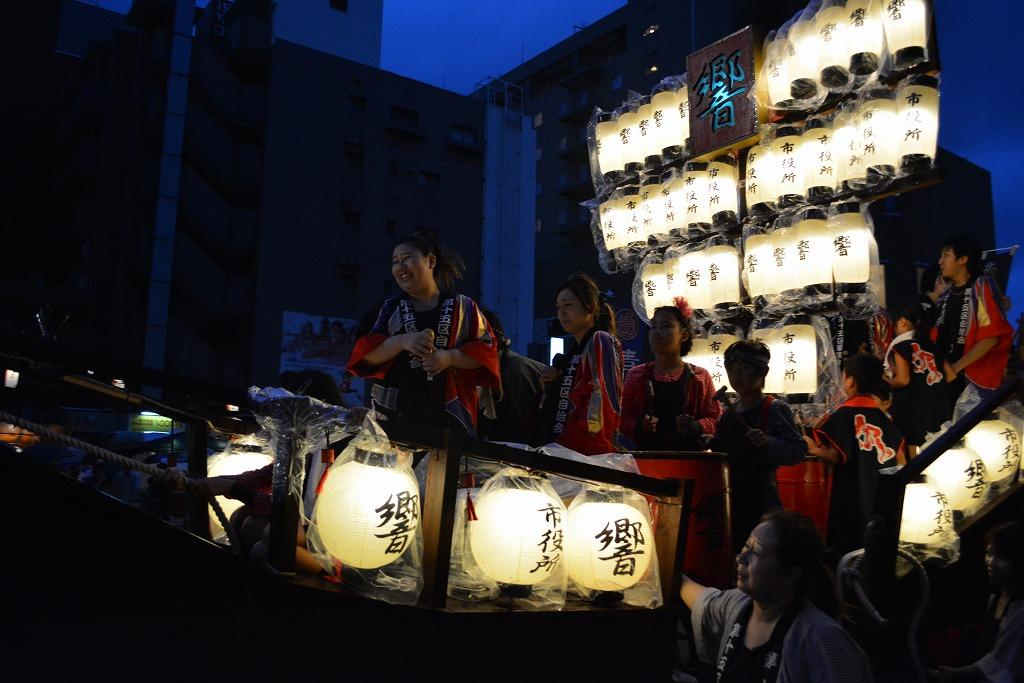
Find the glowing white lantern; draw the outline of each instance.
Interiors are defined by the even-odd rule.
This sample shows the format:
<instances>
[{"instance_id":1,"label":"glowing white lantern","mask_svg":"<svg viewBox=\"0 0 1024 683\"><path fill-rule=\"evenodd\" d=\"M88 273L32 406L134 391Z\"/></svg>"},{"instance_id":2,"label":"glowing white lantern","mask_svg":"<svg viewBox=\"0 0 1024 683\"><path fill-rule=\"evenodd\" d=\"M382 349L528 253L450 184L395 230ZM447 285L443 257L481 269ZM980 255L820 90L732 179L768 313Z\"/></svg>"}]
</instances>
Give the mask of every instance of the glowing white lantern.
<instances>
[{"instance_id":1,"label":"glowing white lantern","mask_svg":"<svg viewBox=\"0 0 1024 683\"><path fill-rule=\"evenodd\" d=\"M676 235L685 234L686 222L686 188L682 175L673 170L669 170L662 175L661 186L663 221L663 228L665 232Z\"/></svg>"},{"instance_id":2,"label":"glowing white lantern","mask_svg":"<svg viewBox=\"0 0 1024 683\"><path fill-rule=\"evenodd\" d=\"M735 225L738 221L738 181L736 163L732 157L726 155L717 158L708 164L707 173L707 191L709 210L713 226L717 229L722 229Z\"/></svg>"},{"instance_id":3,"label":"glowing white lantern","mask_svg":"<svg viewBox=\"0 0 1024 683\"><path fill-rule=\"evenodd\" d=\"M680 156L689 136L688 125L688 104L687 89L685 85L678 90L674 91L668 90L655 93L651 100L658 151L667 157L676 158Z\"/></svg>"},{"instance_id":4,"label":"glowing white lantern","mask_svg":"<svg viewBox=\"0 0 1024 683\"><path fill-rule=\"evenodd\" d=\"M900 158L900 170L905 173L913 173L927 170L932 164L936 154L938 127L939 105L938 79L925 75L917 75L904 80L897 89L897 122L899 126L897 136Z\"/></svg>"},{"instance_id":5,"label":"glowing white lantern","mask_svg":"<svg viewBox=\"0 0 1024 683\"><path fill-rule=\"evenodd\" d=\"M867 283L871 276L872 264L877 261L877 248L874 238L857 201L837 202L833 207L833 212L829 219L829 231L832 248L832 265L833 277L837 285L851 284L860 285Z\"/></svg>"},{"instance_id":6,"label":"glowing white lantern","mask_svg":"<svg viewBox=\"0 0 1024 683\"><path fill-rule=\"evenodd\" d=\"M870 89L863 93L860 108L860 121L863 145L863 157L867 170L869 180L892 177L899 160L899 152L897 142L898 131L895 104L890 90L884 86Z\"/></svg>"},{"instance_id":7,"label":"glowing white lantern","mask_svg":"<svg viewBox=\"0 0 1024 683\"><path fill-rule=\"evenodd\" d=\"M800 159L801 130L794 126L780 126L776 130L772 146L773 180L772 184L775 188L777 201L781 207L791 206L802 201L805 187L803 180Z\"/></svg>"},{"instance_id":8,"label":"glowing white lantern","mask_svg":"<svg viewBox=\"0 0 1024 683\"><path fill-rule=\"evenodd\" d=\"M675 285L673 295L685 297L691 307L697 309L706 309L712 307L708 295L708 285L707 280L708 274L705 253L699 250L694 250L683 254L676 260L673 272Z\"/></svg>"},{"instance_id":9,"label":"glowing white lantern","mask_svg":"<svg viewBox=\"0 0 1024 683\"><path fill-rule=\"evenodd\" d=\"M801 138L800 153L800 165L803 170L804 193L810 201L831 198L834 193L835 179L835 164L833 160L832 142L833 133L831 124L826 117L814 116L807 119Z\"/></svg>"},{"instance_id":10,"label":"glowing white lantern","mask_svg":"<svg viewBox=\"0 0 1024 683\"><path fill-rule=\"evenodd\" d=\"M782 226L775 229L771 234L771 274L772 288L777 293L781 293L799 288L796 254L796 247L793 228L786 226Z\"/></svg>"},{"instance_id":11,"label":"glowing white lantern","mask_svg":"<svg viewBox=\"0 0 1024 683\"><path fill-rule=\"evenodd\" d=\"M989 485L989 476L982 459L976 452L964 446L959 446L948 450L926 469L925 474L933 488L946 496L953 510L969 515L978 509L985 499Z\"/></svg>"},{"instance_id":12,"label":"glowing white lantern","mask_svg":"<svg viewBox=\"0 0 1024 683\"><path fill-rule=\"evenodd\" d=\"M832 245L827 224L828 214L826 210L816 207L809 207L800 211L799 220L793 230L796 254L796 274L798 286L814 289L811 293L830 294L832 279Z\"/></svg>"},{"instance_id":13,"label":"glowing white lantern","mask_svg":"<svg viewBox=\"0 0 1024 683\"><path fill-rule=\"evenodd\" d=\"M889 51L893 56L895 70L908 69L927 60L928 35L930 18L927 0L887 0L882 11L882 21Z\"/></svg>"},{"instance_id":14,"label":"glowing white lantern","mask_svg":"<svg viewBox=\"0 0 1024 683\"><path fill-rule=\"evenodd\" d=\"M846 30L847 30L846 41L850 72L858 76L867 76L878 70L884 45L884 33L880 13L880 0L847 0L845 4Z\"/></svg>"},{"instance_id":15,"label":"glowing white lantern","mask_svg":"<svg viewBox=\"0 0 1024 683\"><path fill-rule=\"evenodd\" d=\"M654 540L650 522L640 509L621 502L599 502L593 491L585 491L579 495L589 495L594 501L570 505L566 537L566 557L569 576L573 581L590 590L613 592L625 590L633 586L643 578L648 571L654 551Z\"/></svg>"},{"instance_id":16,"label":"glowing white lantern","mask_svg":"<svg viewBox=\"0 0 1024 683\"><path fill-rule=\"evenodd\" d=\"M982 421L967 434L964 441L966 446L977 453L984 463L993 486L999 486L1015 475L1020 466L1021 450L1020 436L1012 425L999 419L988 419Z\"/></svg>"},{"instance_id":17,"label":"glowing white lantern","mask_svg":"<svg viewBox=\"0 0 1024 683\"><path fill-rule=\"evenodd\" d=\"M817 354L817 338L814 328L807 324L789 324L774 332L771 338L772 343L769 347L772 359L770 372L776 375L774 379L781 387L777 391L786 395L801 394L814 394L817 390L818 365Z\"/></svg>"},{"instance_id":18,"label":"glowing white lantern","mask_svg":"<svg viewBox=\"0 0 1024 683\"><path fill-rule=\"evenodd\" d=\"M770 234L755 234L749 236L744 243L744 269L747 290L750 297L768 296L777 293L772 277L774 271L772 251L772 242Z\"/></svg>"},{"instance_id":19,"label":"glowing white lantern","mask_svg":"<svg viewBox=\"0 0 1024 683\"><path fill-rule=\"evenodd\" d=\"M767 94L770 105L776 108L786 108L792 101L790 71L789 73L790 58L795 52L784 32L779 31L766 43L764 57L764 70L767 82Z\"/></svg>"},{"instance_id":20,"label":"glowing white lantern","mask_svg":"<svg viewBox=\"0 0 1024 683\"><path fill-rule=\"evenodd\" d=\"M692 350L685 358L686 362L701 367L709 372L716 390L724 386L728 391L732 391L724 365L724 352L733 343L740 340L737 336L726 334L712 334L704 338L694 338Z\"/></svg>"},{"instance_id":21,"label":"glowing white lantern","mask_svg":"<svg viewBox=\"0 0 1024 683\"><path fill-rule=\"evenodd\" d=\"M953 513L946 496L924 483L913 483L906 486L905 491L899 538L901 542L920 545L942 545L953 532Z\"/></svg>"},{"instance_id":22,"label":"glowing white lantern","mask_svg":"<svg viewBox=\"0 0 1024 683\"><path fill-rule=\"evenodd\" d=\"M621 146L621 162L625 171L629 173L637 173L641 167L643 158L639 130L639 114L633 110L625 110L618 117L619 134Z\"/></svg>"},{"instance_id":23,"label":"glowing white lantern","mask_svg":"<svg viewBox=\"0 0 1024 683\"><path fill-rule=\"evenodd\" d=\"M380 455L368 453L367 463L354 460L331 466L314 510L317 532L326 549L343 564L362 569L378 568L397 560L414 543L420 515L419 487L411 467L384 467L371 464Z\"/></svg>"},{"instance_id":24,"label":"glowing white lantern","mask_svg":"<svg viewBox=\"0 0 1024 683\"><path fill-rule=\"evenodd\" d=\"M499 583L511 586L531 586L552 577L565 576L565 564L562 560L566 510L549 483L523 471L509 468L495 475L483 486L475 504L476 520L469 522L469 544L474 560L486 576Z\"/></svg>"},{"instance_id":25,"label":"glowing white lantern","mask_svg":"<svg viewBox=\"0 0 1024 683\"><path fill-rule=\"evenodd\" d=\"M273 463L274 458L272 454L261 452L252 452L237 450L230 450L214 456L210 458L207 464L208 477L228 477L260 469ZM233 513L243 506L243 502L223 496L217 496L216 500L226 517L230 518ZM210 528L211 538L216 540L222 537L225 531L219 520L214 513L211 505L210 510Z\"/></svg>"},{"instance_id":26,"label":"glowing white lantern","mask_svg":"<svg viewBox=\"0 0 1024 683\"><path fill-rule=\"evenodd\" d=\"M836 162L836 192L842 192L863 189L866 182L866 167L864 163L863 141L860 129L859 109L855 102L848 102L837 107L833 122L833 156Z\"/></svg>"},{"instance_id":27,"label":"glowing white lantern","mask_svg":"<svg viewBox=\"0 0 1024 683\"><path fill-rule=\"evenodd\" d=\"M687 162L684 168L683 181L685 190L686 223L689 230L699 232L709 230L711 223L711 217L708 202L708 185L707 170L708 164L703 162Z\"/></svg>"},{"instance_id":28,"label":"glowing white lantern","mask_svg":"<svg viewBox=\"0 0 1024 683\"><path fill-rule=\"evenodd\" d=\"M683 84L676 93L677 98L676 109L681 121L684 138L683 148L689 148L690 133L689 104L688 85ZM685 73L682 81L686 81Z\"/></svg>"},{"instance_id":29,"label":"glowing white lantern","mask_svg":"<svg viewBox=\"0 0 1024 683\"><path fill-rule=\"evenodd\" d=\"M758 144L748 149L746 160L745 183L745 196L748 213L756 213L761 214L770 212L776 196L773 185L771 181L773 168L772 144L769 136L765 135Z\"/></svg>"},{"instance_id":30,"label":"glowing white lantern","mask_svg":"<svg viewBox=\"0 0 1024 683\"><path fill-rule=\"evenodd\" d=\"M637 109L637 131L638 135L637 144L639 158L643 159L645 167L649 165L656 167L660 165L660 155L661 151L658 145L660 141L656 131L654 116L654 108L652 103L648 101Z\"/></svg>"},{"instance_id":31,"label":"glowing white lantern","mask_svg":"<svg viewBox=\"0 0 1024 683\"><path fill-rule=\"evenodd\" d=\"M834 0L831 4L825 3L815 15L814 24L817 37L817 46L819 77L821 84L831 89L841 89L847 86L850 79L847 40L848 33L844 0Z\"/></svg>"},{"instance_id":32,"label":"glowing white lantern","mask_svg":"<svg viewBox=\"0 0 1024 683\"><path fill-rule=\"evenodd\" d=\"M652 319L655 309L664 305L670 305L672 300L669 290L669 284L667 278L667 269L664 263L650 262L642 266L638 275L644 312L648 321Z\"/></svg>"},{"instance_id":33,"label":"glowing white lantern","mask_svg":"<svg viewBox=\"0 0 1024 683\"><path fill-rule=\"evenodd\" d=\"M788 70L792 97L797 101L813 100L818 94L819 62L819 38L814 19L814 13L809 6L790 27L788 36L792 49Z\"/></svg>"},{"instance_id":34,"label":"glowing white lantern","mask_svg":"<svg viewBox=\"0 0 1024 683\"><path fill-rule=\"evenodd\" d=\"M622 170L622 147L619 132L619 123L612 113L603 113L595 127L595 136L597 148L597 161L601 175L607 180L617 171Z\"/></svg>"},{"instance_id":35,"label":"glowing white lantern","mask_svg":"<svg viewBox=\"0 0 1024 683\"><path fill-rule=\"evenodd\" d=\"M626 231L625 216L622 210L622 192L615 192L606 200L600 204L599 211L600 228L606 249L610 251L624 246L628 243Z\"/></svg>"},{"instance_id":36,"label":"glowing white lantern","mask_svg":"<svg viewBox=\"0 0 1024 683\"><path fill-rule=\"evenodd\" d=\"M652 175L643 180L640 188L641 216L642 223L640 239L648 241L656 235L666 232L664 228L663 213L663 198L661 193L662 189L660 175Z\"/></svg>"},{"instance_id":37,"label":"glowing white lantern","mask_svg":"<svg viewBox=\"0 0 1024 683\"><path fill-rule=\"evenodd\" d=\"M741 297L740 286L740 255L736 248L729 244L724 244L709 247L703 251L707 270L707 287L706 302L711 307L739 302Z\"/></svg>"},{"instance_id":38,"label":"glowing white lantern","mask_svg":"<svg viewBox=\"0 0 1024 683\"><path fill-rule=\"evenodd\" d=\"M642 237L643 214L640 196L640 187L636 185L627 185L622 190L622 197L619 205L621 225L625 228L624 240L627 245L640 241Z\"/></svg>"}]
</instances>

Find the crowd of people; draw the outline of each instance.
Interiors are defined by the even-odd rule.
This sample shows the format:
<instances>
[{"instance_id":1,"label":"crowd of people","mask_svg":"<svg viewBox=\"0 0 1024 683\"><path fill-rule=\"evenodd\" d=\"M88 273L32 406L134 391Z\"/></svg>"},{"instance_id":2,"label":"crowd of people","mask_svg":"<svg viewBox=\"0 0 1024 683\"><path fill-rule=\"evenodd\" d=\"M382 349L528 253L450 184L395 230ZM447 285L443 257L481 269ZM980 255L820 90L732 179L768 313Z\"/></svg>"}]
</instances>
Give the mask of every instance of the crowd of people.
<instances>
[{"instance_id":1,"label":"crowd of people","mask_svg":"<svg viewBox=\"0 0 1024 683\"><path fill-rule=\"evenodd\" d=\"M499 317L456 289L464 268L462 260L428 234L418 233L401 238L393 250L392 275L402 293L384 302L369 330L355 340L347 370L372 381L371 402L380 420L417 427L458 429L478 438L540 445L552 442L586 455L635 450L686 451L712 449L727 454L731 470L732 536L738 553L736 590L720 591L684 579L682 596L693 611L694 628L723 681L750 680L750 672L761 671L765 680L870 680L865 655L839 625L808 600L826 545L808 518L783 510L774 477L777 466L797 464L810 454L833 464L835 473L826 540L833 559L862 545L865 526L874 509L879 469L907 462L929 434L950 418L956 401L968 387L981 398L998 387L1007 364L1012 333L995 286L980 270L981 250L968 236L947 239L936 268L924 274L920 297L870 321L866 341L841 353L845 400L813 425L799 424L785 401L763 392L772 357L766 345L754 340L737 341L724 352L725 369L737 400L723 409L708 371L686 361L695 331L692 311L683 299L655 310L648 337L655 359L623 372L623 355L611 307L593 279L581 272L568 277L551 293L558 322L575 343L548 366L512 352ZM1003 624L1020 622L1020 559L999 608ZM261 497L238 478L212 483L218 492L247 501L257 513ZM975 669L937 671L940 680L969 680ZM1020 656L1003 665L1020 674Z\"/></svg>"}]
</instances>

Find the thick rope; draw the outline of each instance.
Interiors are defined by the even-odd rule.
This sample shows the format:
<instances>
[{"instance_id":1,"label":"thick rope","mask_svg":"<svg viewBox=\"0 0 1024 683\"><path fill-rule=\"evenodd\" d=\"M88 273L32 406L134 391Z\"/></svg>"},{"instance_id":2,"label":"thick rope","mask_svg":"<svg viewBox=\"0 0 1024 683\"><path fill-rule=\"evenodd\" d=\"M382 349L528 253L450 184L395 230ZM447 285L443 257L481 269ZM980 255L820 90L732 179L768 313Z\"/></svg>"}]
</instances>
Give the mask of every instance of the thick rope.
<instances>
[{"instance_id":1,"label":"thick rope","mask_svg":"<svg viewBox=\"0 0 1024 683\"><path fill-rule=\"evenodd\" d=\"M166 476L166 470L147 464L126 456L121 455L86 442L55 431L41 425L0 410L0 419L66 446L80 449L98 458L159 478ZM235 554L241 557L243 549L233 528L218 502L207 486L200 480L184 477L188 490L198 494L207 500L226 533L230 544Z\"/></svg>"}]
</instances>

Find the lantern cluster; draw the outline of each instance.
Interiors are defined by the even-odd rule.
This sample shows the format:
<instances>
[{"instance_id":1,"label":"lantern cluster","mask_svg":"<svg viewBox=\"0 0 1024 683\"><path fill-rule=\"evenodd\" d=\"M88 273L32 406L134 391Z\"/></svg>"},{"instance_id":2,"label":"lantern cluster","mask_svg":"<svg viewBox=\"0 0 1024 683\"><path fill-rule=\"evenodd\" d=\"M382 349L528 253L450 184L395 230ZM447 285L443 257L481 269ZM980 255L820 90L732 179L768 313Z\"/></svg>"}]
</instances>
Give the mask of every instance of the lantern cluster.
<instances>
[{"instance_id":1,"label":"lantern cluster","mask_svg":"<svg viewBox=\"0 0 1024 683\"><path fill-rule=\"evenodd\" d=\"M816 108L829 94L855 92L880 74L888 76L904 72L929 60L930 9L928 0L827 0L813 2L780 28L768 34L764 47L764 63L759 80L763 83L762 98L770 107L779 110L804 110Z\"/></svg>"},{"instance_id":2,"label":"lantern cluster","mask_svg":"<svg viewBox=\"0 0 1024 683\"><path fill-rule=\"evenodd\" d=\"M226 450L210 457L207 463L208 477L227 477L261 469L273 463L274 457L270 451L258 446L233 445ZM240 501L222 495L215 497L224 514L228 518L244 504ZM227 536L224 529L211 507L210 512L210 532L212 540L220 540Z\"/></svg>"}]
</instances>

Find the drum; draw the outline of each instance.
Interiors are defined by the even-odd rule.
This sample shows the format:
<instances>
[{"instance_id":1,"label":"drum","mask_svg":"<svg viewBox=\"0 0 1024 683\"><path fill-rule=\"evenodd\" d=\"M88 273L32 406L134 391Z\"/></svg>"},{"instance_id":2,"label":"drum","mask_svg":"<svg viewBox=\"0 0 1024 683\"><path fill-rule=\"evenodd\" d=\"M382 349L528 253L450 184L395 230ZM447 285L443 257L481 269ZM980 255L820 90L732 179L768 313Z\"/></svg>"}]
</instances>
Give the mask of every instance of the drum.
<instances>
[{"instance_id":1,"label":"drum","mask_svg":"<svg viewBox=\"0 0 1024 683\"><path fill-rule=\"evenodd\" d=\"M776 471L776 480L778 492L784 509L798 512L810 518L823 536L826 537L832 482L832 469L828 464L816 459L807 459L803 462L795 465L778 467Z\"/></svg>"}]
</instances>

